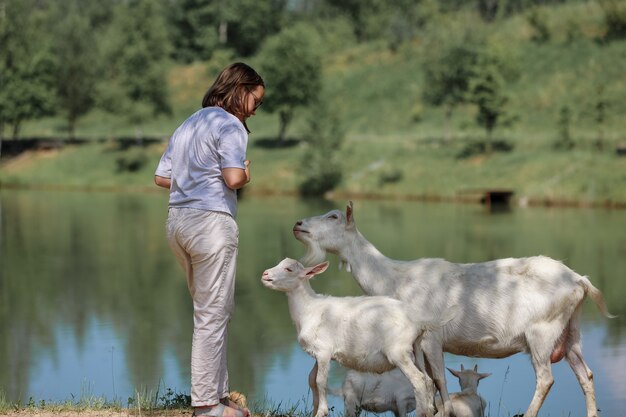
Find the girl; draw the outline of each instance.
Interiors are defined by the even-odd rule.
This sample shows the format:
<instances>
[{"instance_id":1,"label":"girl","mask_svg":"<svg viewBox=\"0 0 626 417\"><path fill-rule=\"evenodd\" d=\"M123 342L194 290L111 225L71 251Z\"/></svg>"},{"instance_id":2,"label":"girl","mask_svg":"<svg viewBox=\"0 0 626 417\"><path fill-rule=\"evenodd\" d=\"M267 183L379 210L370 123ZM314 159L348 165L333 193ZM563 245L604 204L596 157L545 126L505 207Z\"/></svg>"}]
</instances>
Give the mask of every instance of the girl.
<instances>
[{"instance_id":1,"label":"girl","mask_svg":"<svg viewBox=\"0 0 626 417\"><path fill-rule=\"evenodd\" d=\"M223 69L205 95L202 104L203 108L184 121L173 134L155 172L155 184L170 190L167 230L167 237L172 250L185 272L194 310L194 325L191 360L191 399L195 416L229 417L248 417L249 412L228 399L228 375L226 362L227 344L227 324L234 308L234 288L238 247L238 227L235 221L237 209L237 191L250 181L250 161L245 158L249 131L246 121L262 103L265 91L263 79L250 67L243 63L234 63Z\"/></svg>"}]
</instances>

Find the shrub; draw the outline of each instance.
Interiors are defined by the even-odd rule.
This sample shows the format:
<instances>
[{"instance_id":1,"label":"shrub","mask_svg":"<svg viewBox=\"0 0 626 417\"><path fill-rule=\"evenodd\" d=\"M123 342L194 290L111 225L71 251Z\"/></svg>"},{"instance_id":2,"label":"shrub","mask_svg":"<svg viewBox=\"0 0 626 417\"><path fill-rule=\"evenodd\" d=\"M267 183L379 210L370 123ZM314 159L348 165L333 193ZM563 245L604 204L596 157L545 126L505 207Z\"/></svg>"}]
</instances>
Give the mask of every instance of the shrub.
<instances>
[{"instance_id":1,"label":"shrub","mask_svg":"<svg viewBox=\"0 0 626 417\"><path fill-rule=\"evenodd\" d=\"M604 13L604 18L607 30L606 34L606 38L610 40L613 39L622 39L626 38L626 3L621 0L600 0L600 4Z\"/></svg>"}]
</instances>

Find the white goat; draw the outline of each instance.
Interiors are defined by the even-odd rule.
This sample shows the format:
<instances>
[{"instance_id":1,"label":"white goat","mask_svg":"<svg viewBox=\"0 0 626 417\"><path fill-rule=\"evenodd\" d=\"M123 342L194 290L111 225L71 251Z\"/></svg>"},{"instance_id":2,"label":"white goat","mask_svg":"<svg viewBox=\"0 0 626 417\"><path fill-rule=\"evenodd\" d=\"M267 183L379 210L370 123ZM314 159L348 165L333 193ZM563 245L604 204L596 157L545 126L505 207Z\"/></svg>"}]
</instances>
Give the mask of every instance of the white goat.
<instances>
[{"instance_id":1,"label":"white goat","mask_svg":"<svg viewBox=\"0 0 626 417\"><path fill-rule=\"evenodd\" d=\"M381 374L365 373L353 370L347 370L341 389L330 389L329 392L342 397L344 401L344 414L349 417L358 417L361 410L377 413L392 411L396 417L405 417L415 409L415 396L410 383L398 368ZM450 400L458 417L483 417L487 402L477 394L478 381L492 374L489 373L478 373L476 365L473 370L465 370L461 364L461 370L457 371L447 368L451 373L457 377L462 391L450 394ZM437 409L442 410L442 403L440 397L436 397Z\"/></svg>"},{"instance_id":2,"label":"white goat","mask_svg":"<svg viewBox=\"0 0 626 417\"><path fill-rule=\"evenodd\" d=\"M328 261L306 269L296 260L286 258L274 267L265 271L262 276L262 282L266 287L287 293L289 310L297 331L299 345L317 361L309 376L309 382L313 395L315 417L328 415L328 405L326 395L327 378L331 360L335 360L345 367L361 371L382 373L398 367L411 383L417 403L417 416L433 416L433 382L415 366L413 346L418 343L427 328L434 328L436 325L415 321L405 304L398 300L383 296L333 297L315 293L307 280L327 270Z\"/></svg>"},{"instance_id":3,"label":"white goat","mask_svg":"<svg viewBox=\"0 0 626 417\"><path fill-rule=\"evenodd\" d=\"M582 304L587 293L605 316L610 317L600 291L592 285L588 278L578 274L559 262L547 257L511 258L472 264L455 264L442 259L393 260L385 256L357 230L350 201L345 214L338 210L297 221L293 229L294 236L307 246L307 252L301 261L307 266L324 260L327 252L337 254L340 260L352 274L363 291L369 295L387 295L407 302L414 306L417 317L434 317L456 304L460 307L459 314L444 327L425 333L421 346L431 375L444 401L444 416L454 415L445 383L443 351L459 355L489 358L503 358L519 352L529 353L536 375L535 393L524 417L535 417L554 381L550 365L565 357L579 381L585 397L588 417L598 416L592 374L583 358L579 323Z\"/></svg>"}]
</instances>

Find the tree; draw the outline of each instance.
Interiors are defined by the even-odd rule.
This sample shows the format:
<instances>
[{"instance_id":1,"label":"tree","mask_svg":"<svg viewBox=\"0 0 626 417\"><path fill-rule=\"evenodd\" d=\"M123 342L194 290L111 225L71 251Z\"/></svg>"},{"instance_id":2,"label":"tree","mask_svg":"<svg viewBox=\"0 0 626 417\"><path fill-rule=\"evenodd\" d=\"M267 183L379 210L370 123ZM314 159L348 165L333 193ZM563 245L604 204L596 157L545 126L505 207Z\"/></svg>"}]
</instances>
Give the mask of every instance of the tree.
<instances>
[{"instance_id":1,"label":"tree","mask_svg":"<svg viewBox=\"0 0 626 417\"><path fill-rule=\"evenodd\" d=\"M249 56L257 52L264 39L269 36L278 32L284 21L282 17L285 11L286 0L271 0L267 1L247 0L220 0L207 2L206 0L171 0L169 19L174 49L173 58L179 61L190 62L197 60L206 60L211 58L216 49L230 48L241 56Z\"/></svg>"},{"instance_id":2,"label":"tree","mask_svg":"<svg viewBox=\"0 0 626 417\"><path fill-rule=\"evenodd\" d=\"M328 19L338 16L345 16L351 21L354 32L358 41L366 41L388 36L390 32L393 37L399 34L392 31L397 30L399 24L410 31L413 27L411 19L419 0L396 0L392 1L384 0L345 0L341 1L327 0L321 0L314 3L314 15L319 19Z\"/></svg>"},{"instance_id":3,"label":"tree","mask_svg":"<svg viewBox=\"0 0 626 417\"><path fill-rule=\"evenodd\" d=\"M426 103L437 106L444 106L446 110L446 127L445 140L449 140L450 132L449 127L454 108L468 101L468 95L470 80L473 75L473 69L479 57L479 46L472 42L465 42L451 46L438 56L425 61L425 80L422 95Z\"/></svg>"},{"instance_id":4,"label":"tree","mask_svg":"<svg viewBox=\"0 0 626 417\"><path fill-rule=\"evenodd\" d=\"M593 117L594 121L597 125L598 129L597 137L595 142L595 146L599 151L604 149L605 136L604 133L604 127L607 117L607 112L609 105L609 103L605 96L605 85L602 83L598 83L595 88L596 92L592 101L593 111Z\"/></svg>"},{"instance_id":5,"label":"tree","mask_svg":"<svg viewBox=\"0 0 626 417\"><path fill-rule=\"evenodd\" d=\"M342 176L339 153L344 139L345 134L339 121L338 114L328 103L317 101L312 107L309 119L309 133L305 140L307 147L299 166L303 180L299 186L300 194L304 196L322 196L328 191L332 190L341 182Z\"/></svg>"},{"instance_id":6,"label":"tree","mask_svg":"<svg viewBox=\"0 0 626 417\"><path fill-rule=\"evenodd\" d=\"M623 1L617 0L600 0L600 4L604 14L604 19L607 31L606 32L605 38L609 40L626 38L626 5Z\"/></svg>"},{"instance_id":7,"label":"tree","mask_svg":"<svg viewBox=\"0 0 626 417\"><path fill-rule=\"evenodd\" d=\"M138 136L141 136L139 125L148 118L160 114L169 114L171 110L168 101L166 73L167 74L170 45L165 23L164 14L158 3L150 0L138 0L116 5L113 19L102 39L106 71L98 90L100 105L105 109L113 113L123 115L132 123L136 125Z\"/></svg>"},{"instance_id":8,"label":"tree","mask_svg":"<svg viewBox=\"0 0 626 417\"><path fill-rule=\"evenodd\" d=\"M265 100L265 109L271 113L278 112L280 120L278 140L282 143L285 139L287 127L292 120L296 108L308 105L317 99L321 86L321 58L315 50L315 33L303 23L284 30L268 39L260 51L259 70L267 85Z\"/></svg>"},{"instance_id":9,"label":"tree","mask_svg":"<svg viewBox=\"0 0 626 417\"><path fill-rule=\"evenodd\" d=\"M96 40L89 17L80 11L75 0L67 3L61 3L55 18L54 54L62 65L57 66L54 76L59 102L59 106L65 115L68 125L69 138L74 138L76 122L79 117L89 112L94 106L95 102L98 61L99 57L96 46Z\"/></svg>"},{"instance_id":10,"label":"tree","mask_svg":"<svg viewBox=\"0 0 626 417\"><path fill-rule=\"evenodd\" d=\"M548 17L545 9L536 6L530 9L526 16L526 18L533 30L533 33L531 39L538 43L545 43L549 41L551 37L550 28L548 24Z\"/></svg>"},{"instance_id":11,"label":"tree","mask_svg":"<svg viewBox=\"0 0 626 417\"><path fill-rule=\"evenodd\" d=\"M57 63L51 51L50 39L44 29L45 11L38 7L37 2L30 0L10 1L0 0L0 70L0 137L3 133L5 124L12 126L12 136L17 139L22 122L52 114L55 108L55 96L53 79L51 73L56 67Z\"/></svg>"},{"instance_id":12,"label":"tree","mask_svg":"<svg viewBox=\"0 0 626 417\"><path fill-rule=\"evenodd\" d=\"M225 32L227 37L226 45L232 48L242 56L251 56L257 52L265 39L279 32L286 22L284 18L287 2L287 0L267 0L263 1L253 0L226 0L225 20L227 25Z\"/></svg>"},{"instance_id":13,"label":"tree","mask_svg":"<svg viewBox=\"0 0 626 417\"><path fill-rule=\"evenodd\" d=\"M572 112L568 104L563 104L560 108L558 120L557 122L559 134L558 139L555 141L554 146L555 149L566 150L571 150L575 145L573 141L571 136L571 132Z\"/></svg>"},{"instance_id":14,"label":"tree","mask_svg":"<svg viewBox=\"0 0 626 417\"><path fill-rule=\"evenodd\" d=\"M172 11L169 15L169 22L172 29L173 59L187 63L197 60L205 60L211 58L213 52L219 45L219 26L222 21L226 2L222 1L214 2L208 2L204 0L183 0L174 2L170 7Z\"/></svg>"},{"instance_id":15,"label":"tree","mask_svg":"<svg viewBox=\"0 0 626 417\"><path fill-rule=\"evenodd\" d=\"M457 105L468 103L478 105L477 122L487 130L487 151L491 153L491 133L498 123L503 124L512 120L506 112L506 105L508 98L505 93L506 83L517 77L517 71L513 57L505 55L509 53L505 48L498 48L498 44L489 44L480 34L471 36L461 42L457 41L450 47L441 51L434 50L434 56L426 61L425 68L425 80L423 94L423 98L430 104L438 106L445 105L448 124L453 110Z\"/></svg>"},{"instance_id":16,"label":"tree","mask_svg":"<svg viewBox=\"0 0 626 417\"><path fill-rule=\"evenodd\" d=\"M506 84L506 65L497 55L486 50L484 50L478 57L477 61L472 68L472 74L469 85L469 100L478 106L478 112L476 116L476 120L478 124L485 128L487 134L486 153L491 153L492 149L492 132L499 123L502 124L511 120L506 105L509 100L505 92Z\"/></svg>"}]
</instances>

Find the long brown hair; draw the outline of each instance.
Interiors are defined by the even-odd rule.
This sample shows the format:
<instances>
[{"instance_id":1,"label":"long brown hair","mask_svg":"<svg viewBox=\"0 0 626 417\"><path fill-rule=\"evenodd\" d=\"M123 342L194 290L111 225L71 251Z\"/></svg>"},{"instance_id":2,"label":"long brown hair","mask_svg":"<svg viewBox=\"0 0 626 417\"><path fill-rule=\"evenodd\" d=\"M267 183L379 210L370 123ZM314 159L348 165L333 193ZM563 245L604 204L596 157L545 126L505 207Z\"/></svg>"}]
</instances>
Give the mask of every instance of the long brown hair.
<instances>
[{"instance_id":1,"label":"long brown hair","mask_svg":"<svg viewBox=\"0 0 626 417\"><path fill-rule=\"evenodd\" d=\"M211 106L218 106L238 117L245 115L245 93L250 91L258 85L265 87L264 82L260 75L252 68L246 64L241 62L237 62L228 66L222 70L204 96L202 103L203 108ZM243 124L248 132L250 132L244 120Z\"/></svg>"}]
</instances>

